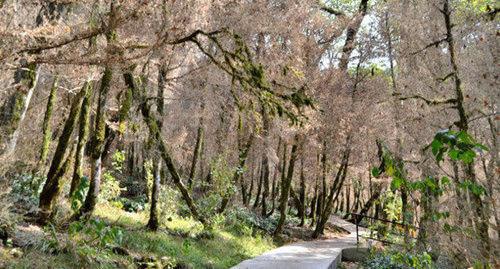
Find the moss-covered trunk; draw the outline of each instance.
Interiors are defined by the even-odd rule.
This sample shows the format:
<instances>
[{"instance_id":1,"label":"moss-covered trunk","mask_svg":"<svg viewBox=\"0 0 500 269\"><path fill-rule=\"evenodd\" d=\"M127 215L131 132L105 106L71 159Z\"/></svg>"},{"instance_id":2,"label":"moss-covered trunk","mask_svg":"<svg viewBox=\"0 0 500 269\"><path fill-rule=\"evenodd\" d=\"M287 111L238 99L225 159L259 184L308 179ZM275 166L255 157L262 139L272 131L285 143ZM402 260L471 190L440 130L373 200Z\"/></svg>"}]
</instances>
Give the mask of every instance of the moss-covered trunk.
<instances>
[{"instance_id":1,"label":"moss-covered trunk","mask_svg":"<svg viewBox=\"0 0 500 269\"><path fill-rule=\"evenodd\" d=\"M188 186L191 190L193 183L196 173L196 169L198 161L200 156L202 143L203 143L204 130L203 123L203 117L200 117L198 129L197 127L197 135L194 152L193 151L193 156L190 169L188 180Z\"/></svg>"},{"instance_id":2,"label":"moss-covered trunk","mask_svg":"<svg viewBox=\"0 0 500 269\"><path fill-rule=\"evenodd\" d=\"M262 161L262 189L261 210L261 214L262 216L266 216L267 210L267 201L269 194L269 187L270 167L270 163L266 152L264 155Z\"/></svg>"},{"instance_id":3,"label":"moss-covered trunk","mask_svg":"<svg viewBox=\"0 0 500 269\"><path fill-rule=\"evenodd\" d=\"M56 77L53 82L47 103L43 122L42 127L42 133L43 137L42 146L40 151L39 168L40 170L44 166L46 161L50 144L52 137L52 133L50 125L51 117L52 119L53 108L55 100L58 87L58 78Z\"/></svg>"},{"instance_id":4,"label":"moss-covered trunk","mask_svg":"<svg viewBox=\"0 0 500 269\"><path fill-rule=\"evenodd\" d=\"M76 150L75 161L73 170L73 174L71 183L69 196L72 197L76 189L80 184L81 179L83 176L83 164L84 158L85 146L87 142L89 133L89 126L90 110L91 98L93 90L92 85L89 84L89 88L83 100L79 118L79 129L77 146Z\"/></svg>"},{"instance_id":5,"label":"moss-covered trunk","mask_svg":"<svg viewBox=\"0 0 500 269\"><path fill-rule=\"evenodd\" d=\"M103 76L101 80L101 84L99 89L98 106L96 111L94 132L90 142L91 175L89 189L84 203L80 209L75 215L75 219L85 215L91 215L91 214L95 208L100 190L102 165L102 156L105 145L106 135L106 104L113 74L112 68L106 66Z\"/></svg>"},{"instance_id":6,"label":"moss-covered trunk","mask_svg":"<svg viewBox=\"0 0 500 269\"><path fill-rule=\"evenodd\" d=\"M82 101L90 85L86 82L83 89L75 96L71 106L70 112L63 128L63 130L58 142L49 170L47 174L47 179L39 198L39 209L40 209L38 221L40 224L44 224L50 220L53 204L58 196L62 185L60 181L64 174L67 168L67 165L71 156L68 156L66 161L63 160L70 145L70 139L77 122L81 107Z\"/></svg>"},{"instance_id":7,"label":"moss-covered trunk","mask_svg":"<svg viewBox=\"0 0 500 269\"><path fill-rule=\"evenodd\" d=\"M349 160L350 150L348 143L344 153L344 155L342 159L341 164L337 173L334 181L331 187L327 198L324 203L322 210L318 216L317 224L312 236L317 239L324 231L325 226L332 212L334 202L337 201L339 195L347 174L347 169ZM347 140L350 141L349 137Z\"/></svg>"},{"instance_id":8,"label":"moss-covered trunk","mask_svg":"<svg viewBox=\"0 0 500 269\"><path fill-rule=\"evenodd\" d=\"M241 142L239 142L239 161L238 166L233 175L231 184L236 184L241 181L241 179L244 169L245 165L253 140L253 136L251 136L248 140L246 144L242 145L241 146ZM223 213L225 210L230 200L232 195L230 194L226 194L222 199L220 208L218 209L218 213Z\"/></svg>"},{"instance_id":9,"label":"moss-covered trunk","mask_svg":"<svg viewBox=\"0 0 500 269\"><path fill-rule=\"evenodd\" d=\"M151 206L149 220L147 226L150 230L154 231L158 230L159 226L159 225L158 202L160 189L161 175L160 171L161 169L161 159L160 159L155 158L158 160L154 161L153 162L153 183L151 195Z\"/></svg>"},{"instance_id":10,"label":"moss-covered trunk","mask_svg":"<svg viewBox=\"0 0 500 269\"><path fill-rule=\"evenodd\" d=\"M253 206L254 210L259 205L263 181L262 183L263 177L263 170L262 163L260 163L258 167L258 173L257 173L259 178L257 186L257 190L255 200Z\"/></svg>"},{"instance_id":11,"label":"moss-covered trunk","mask_svg":"<svg viewBox=\"0 0 500 269\"><path fill-rule=\"evenodd\" d=\"M293 145L291 150L291 154L288 168L287 175L281 186L281 193L279 210L280 212L280 217L278 223L274 232L275 236L282 232L286 219L287 204L289 198L290 188L293 177L295 163L297 156L298 142L298 136L296 136L295 141Z\"/></svg>"},{"instance_id":12,"label":"moss-covered trunk","mask_svg":"<svg viewBox=\"0 0 500 269\"><path fill-rule=\"evenodd\" d=\"M153 183L150 201L151 201L150 213L149 220L147 226L150 230L156 231L159 227L159 222L158 203L161 187L161 179L162 177L161 172L162 160L156 153L153 162L153 174L154 178ZM164 92L166 87L167 73L167 69L165 65L161 65L159 69L158 76L157 103L156 101L157 106L156 110L160 118L158 121L160 131L163 124L164 108ZM126 74L124 77L132 87L128 88L133 96L134 92L133 93L134 86L133 81L129 81L133 78L131 74Z\"/></svg>"},{"instance_id":13,"label":"moss-covered trunk","mask_svg":"<svg viewBox=\"0 0 500 269\"><path fill-rule=\"evenodd\" d=\"M19 134L19 128L25 117L34 92L37 86L39 75L39 68L34 64L29 64L22 69L16 72L16 81L20 82L20 83L16 91L1 108L0 127L0 157L7 156L13 153L17 145Z\"/></svg>"}]
</instances>

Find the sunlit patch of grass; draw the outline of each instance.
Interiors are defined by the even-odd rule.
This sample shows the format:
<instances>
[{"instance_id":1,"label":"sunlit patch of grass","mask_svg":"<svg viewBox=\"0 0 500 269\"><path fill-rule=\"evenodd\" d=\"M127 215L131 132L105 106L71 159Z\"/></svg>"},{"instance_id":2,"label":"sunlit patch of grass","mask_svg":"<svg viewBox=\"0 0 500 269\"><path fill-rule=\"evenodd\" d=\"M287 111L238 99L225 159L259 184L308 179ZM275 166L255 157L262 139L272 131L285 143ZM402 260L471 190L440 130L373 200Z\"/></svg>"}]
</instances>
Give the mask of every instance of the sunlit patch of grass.
<instances>
[{"instance_id":1,"label":"sunlit patch of grass","mask_svg":"<svg viewBox=\"0 0 500 269\"><path fill-rule=\"evenodd\" d=\"M85 245L81 245L75 242L70 244L69 251L62 251L56 254L51 254L35 249L26 250L22 258L16 260L10 268L106 268L129 267L134 268L134 258L141 257L151 257L156 260L165 259L172 260L180 264L189 265L195 268L229 268L244 260L258 255L275 247L275 245L270 237L252 233L251 228L244 232L238 231L233 227L217 226L209 231L205 230L202 224L189 217L184 218L173 214L170 220L163 223L161 229L156 232L149 231L145 228L148 218L148 212L144 211L136 213L130 213L106 203L98 204L94 215L110 225L123 227L123 239L121 246L131 254L122 256L112 253L111 248L99 249Z\"/></svg>"},{"instance_id":2,"label":"sunlit patch of grass","mask_svg":"<svg viewBox=\"0 0 500 269\"><path fill-rule=\"evenodd\" d=\"M132 212L128 212L113 206L108 203L100 203L96 208L94 212L95 216L104 219L111 224L129 228L137 228L144 227L147 223L148 219L148 215L146 211Z\"/></svg>"},{"instance_id":3,"label":"sunlit patch of grass","mask_svg":"<svg viewBox=\"0 0 500 269\"><path fill-rule=\"evenodd\" d=\"M209 239L199 239L192 236L201 232L199 223L189 218L173 218L172 221L167 223L167 227L174 230L181 229L184 233L191 235L186 237L170 235L167 231L152 232L142 231L130 231L127 235L124 242L124 247L142 255L155 255L159 257L165 256L174 257L178 261L192 266L195 268L204 268L208 267L217 268L228 268L237 264L243 260L253 257L262 253L275 247L271 239L259 236L253 237L249 235L236 235L228 231L216 229L213 231L214 237Z\"/></svg>"}]
</instances>

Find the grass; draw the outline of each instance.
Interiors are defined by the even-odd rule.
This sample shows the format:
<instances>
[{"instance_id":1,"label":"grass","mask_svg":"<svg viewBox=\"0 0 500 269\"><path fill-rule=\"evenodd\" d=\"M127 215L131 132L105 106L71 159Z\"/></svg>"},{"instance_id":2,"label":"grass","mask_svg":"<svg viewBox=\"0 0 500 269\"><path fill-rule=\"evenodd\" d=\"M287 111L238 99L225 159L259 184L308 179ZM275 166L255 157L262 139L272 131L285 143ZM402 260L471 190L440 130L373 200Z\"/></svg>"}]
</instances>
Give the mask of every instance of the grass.
<instances>
[{"instance_id":1,"label":"grass","mask_svg":"<svg viewBox=\"0 0 500 269\"><path fill-rule=\"evenodd\" d=\"M101 249L97 247L69 241L71 247L52 255L35 248L26 249L21 258L13 259L7 268L134 268L134 257L141 257L145 260L154 261L167 260L193 268L229 268L244 260L258 255L276 247L270 237L240 231L234 227L225 227L219 225L209 232L203 230L203 226L191 218L184 218L173 215L171 221L166 221L160 230L156 232L151 232L144 228L147 222L147 212L130 213L106 204L100 204L95 212L95 216L103 220L112 226L121 227L123 234L123 240L120 246L130 252L131 256L123 256L112 253L109 249Z\"/></svg>"}]
</instances>

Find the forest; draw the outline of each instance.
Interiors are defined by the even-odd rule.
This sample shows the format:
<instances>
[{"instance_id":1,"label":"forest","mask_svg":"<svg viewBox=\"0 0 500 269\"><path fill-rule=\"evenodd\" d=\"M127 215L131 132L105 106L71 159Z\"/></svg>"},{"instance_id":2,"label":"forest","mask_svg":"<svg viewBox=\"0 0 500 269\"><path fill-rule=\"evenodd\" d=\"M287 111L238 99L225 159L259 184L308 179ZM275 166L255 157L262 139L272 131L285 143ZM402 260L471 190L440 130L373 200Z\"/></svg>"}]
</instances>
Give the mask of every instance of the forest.
<instances>
[{"instance_id":1,"label":"forest","mask_svg":"<svg viewBox=\"0 0 500 269\"><path fill-rule=\"evenodd\" d=\"M489 0L0 0L0 268L365 268L424 269L437 268L500 269L500 157L499 70L500 2ZM327 247L324 257L342 257L329 267L297 265L324 254L295 246ZM281 253L293 248L298 258ZM348 259L347 250L354 251L356 258ZM274 263L264 260L274 254Z\"/></svg>"}]
</instances>

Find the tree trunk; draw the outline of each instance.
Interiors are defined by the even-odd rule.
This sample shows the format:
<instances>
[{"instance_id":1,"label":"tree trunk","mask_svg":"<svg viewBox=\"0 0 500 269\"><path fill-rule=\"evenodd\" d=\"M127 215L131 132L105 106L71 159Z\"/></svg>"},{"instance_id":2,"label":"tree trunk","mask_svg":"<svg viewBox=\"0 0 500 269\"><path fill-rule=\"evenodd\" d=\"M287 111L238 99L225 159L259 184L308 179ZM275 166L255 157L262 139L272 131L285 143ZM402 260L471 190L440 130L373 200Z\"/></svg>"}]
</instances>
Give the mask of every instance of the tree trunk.
<instances>
[{"instance_id":1,"label":"tree trunk","mask_svg":"<svg viewBox=\"0 0 500 269\"><path fill-rule=\"evenodd\" d=\"M279 211L280 209L280 217L276 228L273 234L277 235L281 233L286 220L286 214L287 206L292 178L293 180L294 167L297 156L297 150L299 141L298 135L296 135L294 143L291 150L291 155L288 169L286 179L282 183L281 189L280 206ZM286 151L286 144L285 149Z\"/></svg>"},{"instance_id":2,"label":"tree trunk","mask_svg":"<svg viewBox=\"0 0 500 269\"><path fill-rule=\"evenodd\" d=\"M323 206L323 210L320 215L314 232L313 233L313 238L318 238L324 231L325 226L332 212L333 204L337 199L347 174L347 170L349 159L350 152L349 143L346 143L346 149L345 149L341 164L334 181L330 189L330 192L327 199L325 201L325 205ZM350 141L349 137L346 141Z\"/></svg>"},{"instance_id":3,"label":"tree trunk","mask_svg":"<svg viewBox=\"0 0 500 269\"><path fill-rule=\"evenodd\" d=\"M43 138L41 150L40 149L39 169L42 169L46 162L51 140L52 140L52 133L51 129L50 124L52 118L53 108L55 100L58 87L58 78L56 77L53 82L47 103L43 122L42 127L42 132Z\"/></svg>"},{"instance_id":4,"label":"tree trunk","mask_svg":"<svg viewBox=\"0 0 500 269\"><path fill-rule=\"evenodd\" d=\"M87 93L83 100L79 120L79 131L75 159L73 174L71 183L69 196L72 197L76 189L80 184L81 179L83 176L83 165L85 149L85 146L87 142L89 133L89 122L91 107L91 98L93 90L91 85L90 85Z\"/></svg>"},{"instance_id":5,"label":"tree trunk","mask_svg":"<svg viewBox=\"0 0 500 269\"><path fill-rule=\"evenodd\" d=\"M153 162L153 171L154 177L151 195L151 199L150 215L147 227L148 228L153 231L157 231L159 227L158 204L159 196L161 188L161 180L162 176L161 174L162 160L156 155L158 155L155 151ZM164 108L165 104L163 99L166 86L167 69L165 65L161 65L159 69L158 78L157 101L157 105L156 109L158 114L161 118L158 121L158 127L161 131L163 124L162 120L164 115ZM133 87L129 87L133 96Z\"/></svg>"},{"instance_id":6,"label":"tree trunk","mask_svg":"<svg viewBox=\"0 0 500 269\"><path fill-rule=\"evenodd\" d=\"M245 165L253 140L253 136L252 135L244 146L239 148L239 162L238 166L233 175L232 181L231 184L237 184L241 179L241 177L243 173ZM226 195L222 200L221 205L218 211L218 213L223 213L231 197L231 195L226 194Z\"/></svg>"},{"instance_id":7,"label":"tree trunk","mask_svg":"<svg viewBox=\"0 0 500 269\"><path fill-rule=\"evenodd\" d=\"M263 169L262 177L263 175L263 189L262 193L261 212L261 216L266 216L267 214L267 201L269 193L269 174L270 176L269 161L266 153L264 157L263 155L262 163Z\"/></svg>"},{"instance_id":8,"label":"tree trunk","mask_svg":"<svg viewBox=\"0 0 500 269\"><path fill-rule=\"evenodd\" d=\"M137 84L131 73L127 73L125 76L127 86L132 89L134 94L141 101L140 109L143 119L148 127L150 135L154 140L157 146L162 158L170 173L173 181L183 198L191 212L192 216L206 226L210 223L199 213L196 205L190 195L188 188L184 185L177 169L173 161L165 143L162 137L160 127L161 123L152 114L149 106L146 101L146 96L144 91Z\"/></svg>"},{"instance_id":9,"label":"tree trunk","mask_svg":"<svg viewBox=\"0 0 500 269\"><path fill-rule=\"evenodd\" d=\"M71 106L69 115L66 121L61 135L59 139L58 144L47 175L47 179L39 198L39 208L40 210L38 219L38 223L42 225L46 224L50 220L53 204L59 195L62 184L60 182L61 178L63 177L71 156L68 156L66 161L64 161L65 156L70 143L69 143L80 112L82 100L89 88L89 84L87 81L81 91L75 96Z\"/></svg>"},{"instance_id":10,"label":"tree trunk","mask_svg":"<svg viewBox=\"0 0 500 269\"><path fill-rule=\"evenodd\" d=\"M454 36L452 30L453 25L451 21L451 12L449 0L444 0L442 13L444 17L446 29L446 40L448 47L450 63L453 71L452 76L454 80L454 86L456 103L454 107L457 111L460 119L455 123L459 129L467 133L469 130L467 114L465 110L463 90L457 62ZM483 252L487 258L489 256L491 248L491 243L488 232L489 226L489 219L487 211L480 194L471 193L471 199L477 218L476 216L475 222L478 235L482 242ZM474 169L474 163L464 164L464 171L468 179L476 184L479 184L476 177Z\"/></svg>"},{"instance_id":11,"label":"tree trunk","mask_svg":"<svg viewBox=\"0 0 500 269\"><path fill-rule=\"evenodd\" d=\"M199 121L199 125L197 131L197 136L192 160L190 170L188 181L188 186L191 190L192 189L193 181L195 176L196 170L197 162L199 158L203 141L203 132L204 134L203 127L203 117L200 117ZM202 108L203 110L203 106L202 104Z\"/></svg>"},{"instance_id":12,"label":"tree trunk","mask_svg":"<svg viewBox=\"0 0 500 269\"><path fill-rule=\"evenodd\" d=\"M19 70L21 84L14 95L7 102L2 108L2 118L0 118L0 160L12 154L16 148L19 135L19 129L20 125L24 120L34 92L37 86L40 71L40 67L37 67L33 64L28 64L26 68L29 70Z\"/></svg>"},{"instance_id":13,"label":"tree trunk","mask_svg":"<svg viewBox=\"0 0 500 269\"><path fill-rule=\"evenodd\" d=\"M154 161L153 162L153 172L154 176L151 197L151 204L149 222L148 220L147 228L148 228L153 231L157 231L159 226L159 219L157 206L159 197L161 177L161 172L160 174L161 166L161 159L154 158L158 160Z\"/></svg>"},{"instance_id":14,"label":"tree trunk","mask_svg":"<svg viewBox=\"0 0 500 269\"><path fill-rule=\"evenodd\" d=\"M263 180L263 169L262 164L263 163L259 164L258 175L259 175L259 179L257 187L257 191L255 200L253 206L254 210L259 205L261 192L262 188Z\"/></svg>"},{"instance_id":15,"label":"tree trunk","mask_svg":"<svg viewBox=\"0 0 500 269\"><path fill-rule=\"evenodd\" d=\"M274 170L271 191L271 211L268 213L267 213L266 217L271 217L275 210L275 197L277 196L276 189L276 182L278 173L278 169L276 167Z\"/></svg>"},{"instance_id":16,"label":"tree trunk","mask_svg":"<svg viewBox=\"0 0 500 269\"><path fill-rule=\"evenodd\" d=\"M341 57L339 61L339 69L344 72L347 71L350 56L355 48L354 44L356 35L367 12L368 6L368 0L361 0L360 4L358 8L358 13L354 19L346 29L346 37L344 45L343 45Z\"/></svg>"},{"instance_id":17,"label":"tree trunk","mask_svg":"<svg viewBox=\"0 0 500 269\"><path fill-rule=\"evenodd\" d=\"M90 216L95 208L97 201L100 189L102 165L102 155L104 150L106 139L106 109L105 109L107 101L109 89L110 89L113 72L110 67L106 67L102 78L99 91L98 104L95 120L94 134L92 136L90 153L91 165L91 176L89 188L85 201L83 205L73 218L77 219L85 215Z\"/></svg>"},{"instance_id":18,"label":"tree trunk","mask_svg":"<svg viewBox=\"0 0 500 269\"><path fill-rule=\"evenodd\" d=\"M305 223L306 209L306 187L304 171L304 167L303 158L301 161L300 184L300 188L299 197L300 202L299 215L301 221L299 225L301 227L303 227Z\"/></svg>"}]
</instances>

